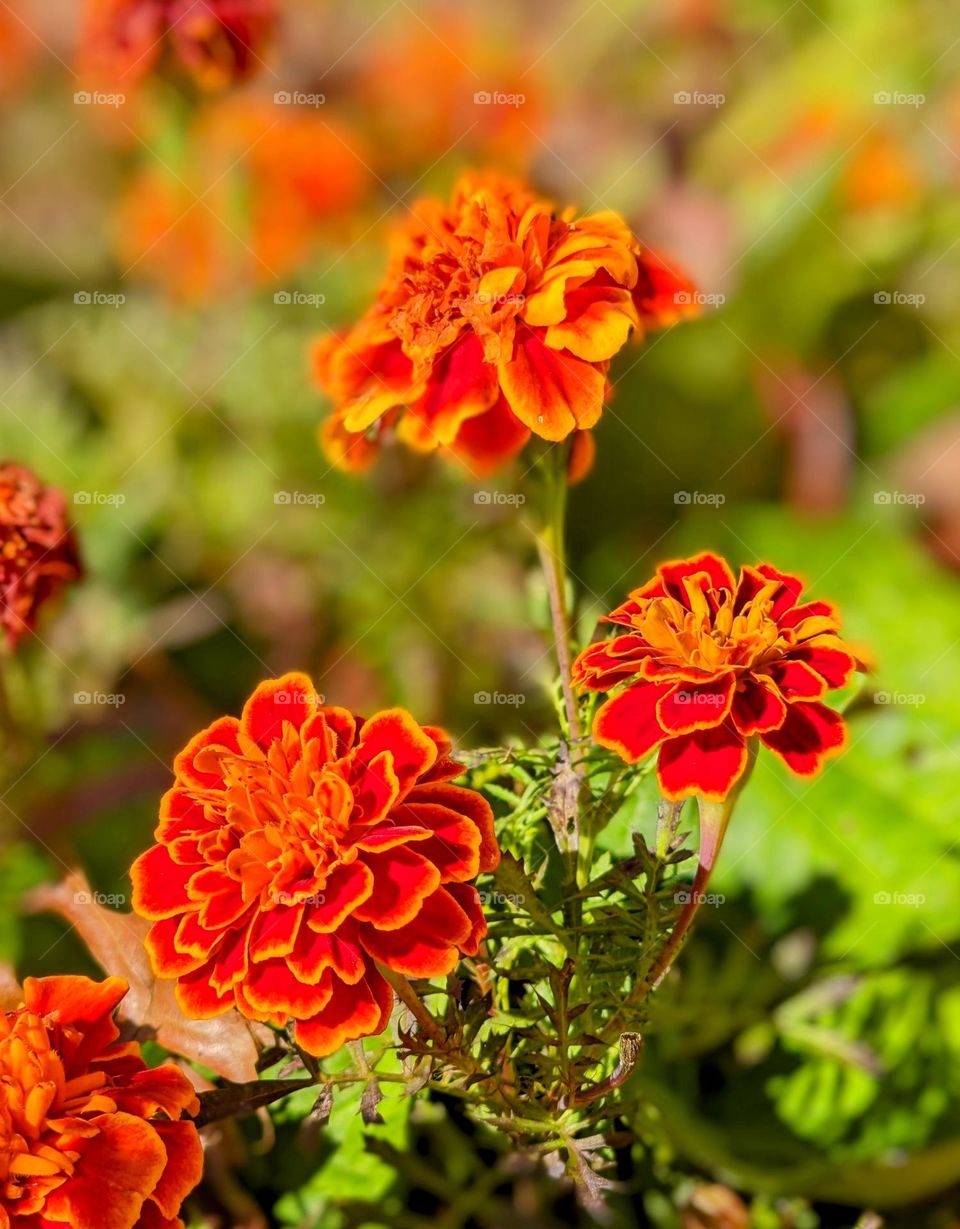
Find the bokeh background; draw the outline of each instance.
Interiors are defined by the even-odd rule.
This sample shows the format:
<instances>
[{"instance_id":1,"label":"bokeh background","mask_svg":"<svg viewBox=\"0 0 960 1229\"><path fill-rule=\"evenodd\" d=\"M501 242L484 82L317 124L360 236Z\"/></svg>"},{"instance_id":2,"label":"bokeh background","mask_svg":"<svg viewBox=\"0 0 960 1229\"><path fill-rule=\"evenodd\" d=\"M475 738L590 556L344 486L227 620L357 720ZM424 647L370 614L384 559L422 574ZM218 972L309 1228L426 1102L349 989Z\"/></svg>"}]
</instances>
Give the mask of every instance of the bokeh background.
<instances>
[{"instance_id":1,"label":"bokeh background","mask_svg":"<svg viewBox=\"0 0 960 1229\"><path fill-rule=\"evenodd\" d=\"M874 671L850 708L851 748L813 784L793 781L763 756L728 838L714 888L678 980L661 994L640 1078L648 1098L649 1173L619 1211L631 1223L701 1228L850 1226L868 1206L902 1229L960 1226L960 353L960 13L952 0L719 0L475 3L283 0L279 38L249 85L203 97L154 80L106 91L82 69L78 8L71 0L0 0L0 448L68 492L88 575L7 672L16 725L0 766L0 957L29 973L93 968L81 942L60 920L27 912L23 893L80 865L103 896L124 903L130 858L146 844L174 752L207 720L238 708L256 680L291 667L309 670L330 700L362 711L397 702L450 727L463 747L537 738L552 724L544 598L527 524L522 465L481 487L441 462L388 453L364 480L334 473L316 448L315 429L328 408L310 381L309 342L362 309L383 269L388 228L421 193L446 191L463 167L492 164L522 173L560 202L623 211L640 236L687 267L702 288L703 314L619 356L593 474L571 494L570 537L581 636L661 559L710 546L737 562L771 559L841 605L848 634ZM348 1106L315 1156L263 1157L238 1133L222 1166L234 1217L197 1224L298 1225L501 1223L457 1218L454 1195L484 1162L476 1141L390 1120L394 1145L414 1129L436 1188L365 1150ZM648 795L609 840L656 821ZM722 1182L739 1196L696 1194L702 1181ZM355 1200L378 1201L381 1213L354 1219ZM572 1223L566 1208L533 1223Z\"/></svg>"}]
</instances>

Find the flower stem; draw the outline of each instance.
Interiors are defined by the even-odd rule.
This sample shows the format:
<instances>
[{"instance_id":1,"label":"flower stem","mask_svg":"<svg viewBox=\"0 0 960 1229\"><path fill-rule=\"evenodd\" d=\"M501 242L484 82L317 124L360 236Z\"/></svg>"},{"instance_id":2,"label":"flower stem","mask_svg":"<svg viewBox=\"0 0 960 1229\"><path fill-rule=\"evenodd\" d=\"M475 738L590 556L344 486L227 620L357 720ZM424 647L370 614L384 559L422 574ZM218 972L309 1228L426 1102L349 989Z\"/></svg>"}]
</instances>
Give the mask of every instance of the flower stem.
<instances>
[{"instance_id":1,"label":"flower stem","mask_svg":"<svg viewBox=\"0 0 960 1229\"><path fill-rule=\"evenodd\" d=\"M669 972L703 900L731 816L736 795L731 793L723 802L711 802L701 797L697 799L700 815L700 845L697 871L683 908L672 929L669 937L643 982L643 993L655 989Z\"/></svg>"},{"instance_id":2,"label":"flower stem","mask_svg":"<svg viewBox=\"0 0 960 1229\"><path fill-rule=\"evenodd\" d=\"M378 969L393 989L397 996L413 1015L423 1035L427 1037L439 1048L446 1051L448 1046L447 1039L436 1020L411 985L406 977L383 965L378 965Z\"/></svg>"},{"instance_id":3,"label":"flower stem","mask_svg":"<svg viewBox=\"0 0 960 1229\"><path fill-rule=\"evenodd\" d=\"M657 988L671 969L703 901L736 802L752 770L757 751L756 739L748 741L748 758L745 770L736 786L722 801L714 802L698 796L697 800L700 814L700 842L697 871L688 896L667 940L647 974L635 984L618 1010L605 1026L601 1034L605 1039L611 1039L621 1032L626 1021L626 1009L642 1003L649 993ZM661 845L667 852L683 806L666 801L661 807L658 819L658 857L662 860L665 854L660 852Z\"/></svg>"},{"instance_id":4,"label":"flower stem","mask_svg":"<svg viewBox=\"0 0 960 1229\"><path fill-rule=\"evenodd\" d=\"M556 445L549 453L544 466L547 489L547 509L544 527L537 535L537 547L547 586L556 656L559 672L569 739L576 742L581 736L578 705L572 689L571 676L572 659L570 626L566 602L567 574L565 543L565 526L567 495L566 468L566 450Z\"/></svg>"}]
</instances>

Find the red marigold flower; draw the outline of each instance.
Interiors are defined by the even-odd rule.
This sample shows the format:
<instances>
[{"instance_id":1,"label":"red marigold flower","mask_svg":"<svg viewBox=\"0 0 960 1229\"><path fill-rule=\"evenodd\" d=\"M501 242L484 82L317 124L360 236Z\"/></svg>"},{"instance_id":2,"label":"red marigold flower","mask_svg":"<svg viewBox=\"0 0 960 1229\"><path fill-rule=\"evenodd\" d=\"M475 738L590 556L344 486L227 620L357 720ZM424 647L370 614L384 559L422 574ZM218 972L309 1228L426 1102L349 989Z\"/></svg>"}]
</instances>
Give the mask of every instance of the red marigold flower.
<instances>
[{"instance_id":1,"label":"red marigold flower","mask_svg":"<svg viewBox=\"0 0 960 1229\"><path fill-rule=\"evenodd\" d=\"M99 983L78 975L26 979L22 1007L0 1014L0 1224L25 1229L59 1226L88 1229L184 1229L179 1207L201 1177L203 1156L197 1128L181 1114L195 1115L200 1105L185 1074L172 1064L147 1069L137 1042L121 1042L112 1013L129 988L121 978L109 978Z\"/></svg>"},{"instance_id":2,"label":"red marigold flower","mask_svg":"<svg viewBox=\"0 0 960 1229\"><path fill-rule=\"evenodd\" d=\"M203 88L216 89L250 76L255 71L273 34L276 18L276 0L89 0L80 58L84 70L94 78L118 88L131 86L148 73L169 48L178 65Z\"/></svg>"},{"instance_id":3,"label":"red marigold flower","mask_svg":"<svg viewBox=\"0 0 960 1229\"><path fill-rule=\"evenodd\" d=\"M322 339L314 353L317 381L334 401L334 412L322 429L321 441L332 462L346 469L362 469L372 461L380 437L390 429L414 449L449 451L479 475L488 473L523 449L532 434L556 442L597 423L608 390L606 375L611 360L632 333L640 335L695 309L691 284L641 245L618 214L605 212L578 218L572 209L561 213L522 184L491 173L469 173L460 178L449 204L433 198L421 201L395 235L387 274L371 309L345 334Z\"/></svg>"},{"instance_id":4,"label":"red marigold flower","mask_svg":"<svg viewBox=\"0 0 960 1229\"><path fill-rule=\"evenodd\" d=\"M176 783L163 799L156 843L132 866L133 906L153 922L147 944L156 975L178 979L176 997L188 1017L214 1017L235 1005L247 1018L283 1025L293 1019L297 1044L317 1056L331 1053L345 1042L384 1030L392 1007L393 995L377 964L414 978L444 975L463 954L475 955L487 930L477 891L468 881L500 860L490 807L478 793L450 783L463 769L450 756L450 742L443 730L420 726L404 709L385 710L365 720L320 701L308 676L294 672L259 685L238 719L225 716L197 735L175 761Z\"/></svg>"},{"instance_id":5,"label":"red marigold flower","mask_svg":"<svg viewBox=\"0 0 960 1229\"><path fill-rule=\"evenodd\" d=\"M80 576L80 564L76 543L68 525L66 504L62 493L55 488L43 485L36 475L20 464L0 461L0 629L5 633L8 646L13 649L22 636L34 629L41 607L67 584Z\"/></svg>"},{"instance_id":6,"label":"red marigold flower","mask_svg":"<svg viewBox=\"0 0 960 1229\"><path fill-rule=\"evenodd\" d=\"M592 732L596 740L632 763L659 749L657 773L662 794L675 801L696 794L713 801L723 800L741 776L748 762L748 741L756 736L797 774L811 776L845 743L846 729L841 714L821 702L829 690L844 686L859 663L837 635L840 624L835 607L821 600L800 603L803 582L766 564L742 568L738 581L724 560L706 552L689 559L662 564L653 580L637 590L605 619L623 631L584 650L573 665L573 682L582 689L614 693L597 711Z\"/></svg>"}]
</instances>

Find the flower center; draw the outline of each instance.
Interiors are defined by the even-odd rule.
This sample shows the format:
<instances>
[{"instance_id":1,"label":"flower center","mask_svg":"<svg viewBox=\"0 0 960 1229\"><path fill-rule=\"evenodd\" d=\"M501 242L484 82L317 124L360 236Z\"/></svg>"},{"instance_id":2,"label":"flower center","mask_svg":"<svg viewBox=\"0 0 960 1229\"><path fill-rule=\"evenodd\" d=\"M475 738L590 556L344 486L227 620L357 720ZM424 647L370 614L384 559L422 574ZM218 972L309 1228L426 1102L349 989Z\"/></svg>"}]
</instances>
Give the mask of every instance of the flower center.
<instances>
[{"instance_id":1,"label":"flower center","mask_svg":"<svg viewBox=\"0 0 960 1229\"><path fill-rule=\"evenodd\" d=\"M67 1081L60 1055L53 1049L43 1020L33 1012L22 1010L0 1021L0 1029L7 1029L0 1043L0 1199L25 1201L24 1215L42 1206L44 1196L71 1175L78 1153L58 1147L61 1132L50 1125L48 1118L82 1114L91 1095L108 1082L104 1072L94 1072L74 1080Z\"/></svg>"},{"instance_id":2,"label":"flower center","mask_svg":"<svg viewBox=\"0 0 960 1229\"><path fill-rule=\"evenodd\" d=\"M204 793L197 797L220 822L218 829L205 838L204 852L210 861L221 861L230 877L240 882L246 902L259 895L261 906L298 903L323 886L332 868L357 857L346 841L355 799L349 785L333 767L321 760L318 740L302 741L298 729L285 722L282 735L266 752L246 736L239 735L242 754L220 753L218 758L225 785L213 795Z\"/></svg>"},{"instance_id":3,"label":"flower center","mask_svg":"<svg viewBox=\"0 0 960 1229\"><path fill-rule=\"evenodd\" d=\"M787 647L777 623L771 614L776 583L764 588L737 611L735 604L735 595L726 589L706 593L696 585L687 585L691 610L673 597L651 598L633 621L638 631L657 652L657 659L664 663L693 666L707 671L728 668L739 670L755 669L765 661L778 656Z\"/></svg>"}]
</instances>

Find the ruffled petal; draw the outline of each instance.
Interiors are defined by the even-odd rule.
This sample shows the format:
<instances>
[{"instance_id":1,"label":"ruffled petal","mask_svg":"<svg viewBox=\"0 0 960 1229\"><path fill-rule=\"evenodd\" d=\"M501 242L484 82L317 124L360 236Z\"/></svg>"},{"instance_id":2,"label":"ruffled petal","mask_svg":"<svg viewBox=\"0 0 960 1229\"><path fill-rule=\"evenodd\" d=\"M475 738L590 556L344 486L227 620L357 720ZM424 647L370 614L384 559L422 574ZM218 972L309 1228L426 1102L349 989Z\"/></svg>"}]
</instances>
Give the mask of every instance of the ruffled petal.
<instances>
[{"instance_id":1,"label":"ruffled petal","mask_svg":"<svg viewBox=\"0 0 960 1229\"><path fill-rule=\"evenodd\" d=\"M369 969L362 981L355 986L347 986L334 982L334 991L328 1004L319 1013L307 1020L296 1021L295 1036L298 1045L314 1056L323 1057L333 1053L348 1041L378 1034L386 1027L393 1005L393 993L385 979L375 969Z\"/></svg>"},{"instance_id":2,"label":"ruffled petal","mask_svg":"<svg viewBox=\"0 0 960 1229\"><path fill-rule=\"evenodd\" d=\"M594 719L593 734L599 744L617 752L627 762L636 762L646 756L667 737L657 718L657 703L670 688L654 684L638 684L612 697L598 710Z\"/></svg>"},{"instance_id":3,"label":"ruffled petal","mask_svg":"<svg viewBox=\"0 0 960 1229\"><path fill-rule=\"evenodd\" d=\"M762 742L781 757L791 770L801 776L813 776L819 771L827 757L837 754L846 743L846 727L842 715L822 703L797 702L789 705L786 718L779 729L761 734Z\"/></svg>"},{"instance_id":4,"label":"ruffled petal","mask_svg":"<svg viewBox=\"0 0 960 1229\"><path fill-rule=\"evenodd\" d=\"M731 709L736 685L736 676L732 671L708 683L699 685L680 683L673 687L657 702L657 721L661 728L670 736L687 733L697 729L707 729L724 721Z\"/></svg>"},{"instance_id":5,"label":"ruffled petal","mask_svg":"<svg viewBox=\"0 0 960 1229\"><path fill-rule=\"evenodd\" d=\"M592 427L600 417L605 389L605 375L603 371L565 351L552 350L531 330L519 332L513 359L500 368L500 385L511 410L533 433L544 439L555 441L565 439L573 430Z\"/></svg>"},{"instance_id":6,"label":"ruffled petal","mask_svg":"<svg viewBox=\"0 0 960 1229\"><path fill-rule=\"evenodd\" d=\"M658 780L664 797L676 801L698 794L709 800L720 801L726 797L744 771L747 761L747 743L731 722L727 721L720 725L694 731L666 741L660 749L657 767Z\"/></svg>"}]
</instances>

